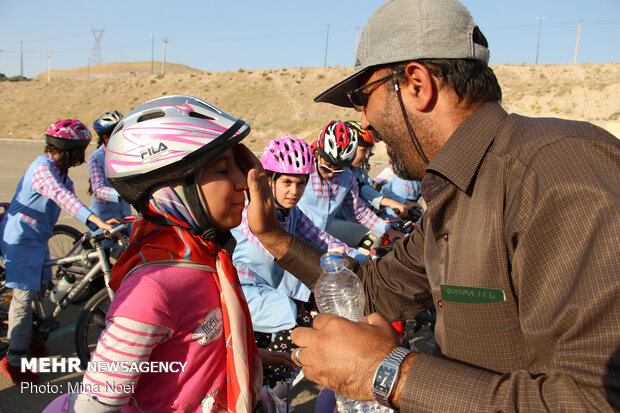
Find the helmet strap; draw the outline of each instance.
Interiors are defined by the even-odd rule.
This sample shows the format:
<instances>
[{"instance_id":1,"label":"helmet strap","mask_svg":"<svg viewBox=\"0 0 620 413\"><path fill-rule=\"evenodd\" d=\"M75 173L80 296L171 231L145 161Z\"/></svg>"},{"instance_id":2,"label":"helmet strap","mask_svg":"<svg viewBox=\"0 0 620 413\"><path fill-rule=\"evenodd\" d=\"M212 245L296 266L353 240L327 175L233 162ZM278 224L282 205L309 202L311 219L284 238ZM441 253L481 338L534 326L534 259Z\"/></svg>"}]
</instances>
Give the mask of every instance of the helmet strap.
<instances>
[{"instance_id":1,"label":"helmet strap","mask_svg":"<svg viewBox=\"0 0 620 413\"><path fill-rule=\"evenodd\" d=\"M290 211L288 208L286 208L279 203L275 194L275 186L276 176L279 174L275 172L272 172L270 179L270 184L272 191L273 198L276 206L277 210L280 211L280 214L276 214L278 218L280 221L284 221L285 219L288 215Z\"/></svg>"},{"instance_id":2,"label":"helmet strap","mask_svg":"<svg viewBox=\"0 0 620 413\"><path fill-rule=\"evenodd\" d=\"M207 241L212 241L220 248L225 250L230 254L232 254L237 242L230 231L219 231L212 227L205 230L198 228L185 227L163 216L159 215L142 214L143 218L150 222L160 225L169 225L178 227L185 230L191 234L200 236Z\"/></svg>"},{"instance_id":3,"label":"helmet strap","mask_svg":"<svg viewBox=\"0 0 620 413\"><path fill-rule=\"evenodd\" d=\"M203 198L202 193L198 184L202 172L202 168L199 171L185 178L185 183L184 187L185 195L195 219L199 229L194 229L204 240L212 240L217 236L218 231L214 226L208 214L205 202Z\"/></svg>"}]
</instances>

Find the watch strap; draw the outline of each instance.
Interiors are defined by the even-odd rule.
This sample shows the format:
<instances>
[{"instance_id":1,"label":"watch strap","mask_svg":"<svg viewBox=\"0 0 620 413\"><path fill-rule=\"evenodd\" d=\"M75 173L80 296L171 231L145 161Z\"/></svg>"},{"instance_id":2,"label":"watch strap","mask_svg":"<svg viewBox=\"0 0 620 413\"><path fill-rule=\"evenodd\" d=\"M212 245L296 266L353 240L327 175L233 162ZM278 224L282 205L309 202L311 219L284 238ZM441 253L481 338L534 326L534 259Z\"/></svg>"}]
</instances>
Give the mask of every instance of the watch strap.
<instances>
[{"instance_id":1,"label":"watch strap","mask_svg":"<svg viewBox=\"0 0 620 413\"><path fill-rule=\"evenodd\" d=\"M400 367L403 361L413 350L403 347L398 347L386 356L385 358L378 367L373 378L373 395L379 403L394 410L398 410L390 401L396 386L400 373ZM387 378L384 376L380 387L378 380L382 379L378 376L381 371L382 373L389 372Z\"/></svg>"}]
</instances>

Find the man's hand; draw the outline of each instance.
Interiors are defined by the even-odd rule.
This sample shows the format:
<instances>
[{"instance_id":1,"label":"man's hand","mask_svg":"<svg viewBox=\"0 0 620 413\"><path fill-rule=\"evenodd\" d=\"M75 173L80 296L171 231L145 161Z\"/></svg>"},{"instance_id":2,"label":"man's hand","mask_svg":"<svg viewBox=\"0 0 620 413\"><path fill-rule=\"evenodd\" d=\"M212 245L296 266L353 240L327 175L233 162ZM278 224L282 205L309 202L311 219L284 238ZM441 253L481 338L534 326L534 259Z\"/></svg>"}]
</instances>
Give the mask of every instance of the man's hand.
<instances>
[{"instance_id":1,"label":"man's hand","mask_svg":"<svg viewBox=\"0 0 620 413\"><path fill-rule=\"evenodd\" d=\"M245 164L249 169L247 176L248 184L248 195L249 203L247 209L247 215L248 225L253 234L257 237L262 244L276 259L280 258L287 252L291 242L292 235L286 232L281 226L276 216L275 203L268 177L259 160L243 145L238 145L240 154Z\"/></svg>"},{"instance_id":2,"label":"man's hand","mask_svg":"<svg viewBox=\"0 0 620 413\"><path fill-rule=\"evenodd\" d=\"M337 393L356 400L374 400L372 393L372 381L376 370L381 361L393 350L399 346L399 341L390 324L380 314L374 313L365 318L363 322L356 323L331 314L320 314L314 320L313 329L300 327L293 330L291 336L292 341L301 349L297 354L305 377L314 382L329 388Z\"/></svg>"}]
</instances>

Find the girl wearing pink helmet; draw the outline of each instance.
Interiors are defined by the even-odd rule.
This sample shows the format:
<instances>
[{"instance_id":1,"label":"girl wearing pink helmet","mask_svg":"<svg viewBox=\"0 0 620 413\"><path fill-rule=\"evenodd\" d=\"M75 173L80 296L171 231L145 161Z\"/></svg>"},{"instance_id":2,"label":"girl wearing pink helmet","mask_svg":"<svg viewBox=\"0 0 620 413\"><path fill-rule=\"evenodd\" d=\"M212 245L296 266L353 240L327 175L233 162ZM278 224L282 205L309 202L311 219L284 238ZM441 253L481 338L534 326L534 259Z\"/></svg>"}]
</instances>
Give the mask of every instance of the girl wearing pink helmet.
<instances>
[{"instance_id":1,"label":"girl wearing pink helmet","mask_svg":"<svg viewBox=\"0 0 620 413\"><path fill-rule=\"evenodd\" d=\"M258 346L272 350L290 352L293 347L289 337L289 331L297 325L310 326L311 291L291 274L283 270L274 262L273 258L250 231L244 209L242 224L232 231L237 243L233 257L250 311ZM301 237L321 249L327 250L329 244L339 242L335 238L317 228L297 206L305 190L309 175L315 172L315 161L309 145L299 138L286 136L273 139L265 146L261 158L261 163L268 174L276 206L276 213L283 228L287 231ZM265 370L268 384L272 385L281 377L282 369ZM362 262L366 260L366 256L354 249L347 248L346 253Z\"/></svg>"},{"instance_id":2,"label":"girl wearing pink helmet","mask_svg":"<svg viewBox=\"0 0 620 413\"><path fill-rule=\"evenodd\" d=\"M113 220L105 222L81 202L75 195L73 182L68 176L68 169L83 163L85 159L85 150L91 139L91 135L87 127L77 119L64 119L53 123L45 132L46 144L44 154L36 158L20 181L10 205L0 225L0 248L6 271L6 285L14 290L9 311L9 324L8 333L9 349L6 356L0 362L0 371L14 383L30 382L35 383L39 381L39 376L28 370L24 371L20 370L20 359L28 355L43 355L47 352L43 344L31 343L33 316L32 303L36 294L40 294L50 281L52 276L51 269L43 267L44 260L49 259L48 240L52 234L53 228L62 210L83 223L103 229L112 229L110 223L119 221ZM44 320L45 314L34 314L34 316Z\"/></svg>"}]
</instances>

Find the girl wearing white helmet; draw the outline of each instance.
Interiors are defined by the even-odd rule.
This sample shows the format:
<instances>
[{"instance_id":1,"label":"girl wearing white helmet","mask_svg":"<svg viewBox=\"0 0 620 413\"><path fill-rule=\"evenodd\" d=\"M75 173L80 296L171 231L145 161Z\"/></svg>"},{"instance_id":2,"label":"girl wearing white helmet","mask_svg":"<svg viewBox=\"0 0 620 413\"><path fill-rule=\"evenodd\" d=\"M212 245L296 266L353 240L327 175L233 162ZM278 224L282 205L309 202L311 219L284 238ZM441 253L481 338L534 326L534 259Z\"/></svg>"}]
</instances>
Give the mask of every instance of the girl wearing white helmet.
<instances>
[{"instance_id":1,"label":"girl wearing white helmet","mask_svg":"<svg viewBox=\"0 0 620 413\"><path fill-rule=\"evenodd\" d=\"M290 273L283 270L274 262L273 257L249 230L245 208L241 225L231 231L237 242L233 258L249 306L257 342L260 347L276 351L291 351L293 347L289 337L291 329L298 325L308 326L312 323L309 313L310 290ZM327 233L317 228L307 216L296 206L305 191L309 175L315 172L315 161L309 145L300 138L285 136L273 139L265 146L261 158L262 166L268 174L276 207L276 213L281 225L286 231L299 236L321 249L327 250L330 243L340 242ZM268 384L273 385L283 369L270 369L265 371ZM347 248L346 253L362 262L367 258L355 249Z\"/></svg>"},{"instance_id":2,"label":"girl wearing white helmet","mask_svg":"<svg viewBox=\"0 0 620 413\"><path fill-rule=\"evenodd\" d=\"M392 241L404 235L393 228L374 213L366 203L359 196L359 190L355 177L349 168L356 154L357 142L357 136L342 121L330 121L321 131L315 143L314 153L316 160L316 171L310 175L310 180L305 192L298 205L304 213L318 228L331 234L342 240L349 246L355 247L369 229L379 238L385 233ZM342 210L356 222L352 222L335 219L337 213Z\"/></svg>"},{"instance_id":3,"label":"girl wearing white helmet","mask_svg":"<svg viewBox=\"0 0 620 413\"><path fill-rule=\"evenodd\" d=\"M133 226L130 245L113 267L110 286L117 292L107 314L107 325L90 360L96 364L146 363L146 367L158 363L175 368L164 374L149 370L109 373L101 371L86 371L83 380L84 393L70 397L76 411L107 409L127 412L150 411L202 411L201 406L209 406L215 411L253 412L261 393L262 367L253 334L250 314L230 255L231 239L229 230L240 224L247 184L241 156L248 149L238 144L250 131L249 124L222 111L207 102L191 96L166 96L144 103L127 114L115 129L107 147L105 160L108 179L122 197L130 202L140 213ZM114 383L114 387L104 387L105 383Z\"/></svg>"},{"instance_id":4,"label":"girl wearing white helmet","mask_svg":"<svg viewBox=\"0 0 620 413\"><path fill-rule=\"evenodd\" d=\"M346 121L345 124L353 133L357 135L358 145L355 157L351 165L351 169L358 183L360 197L368 203L375 211L379 211L383 208L388 208L390 212L388 216L392 217L397 215L403 219L408 217L408 209L414 205L405 205L405 200L390 191L386 188L380 192L373 188L371 179L366 171L369 159L372 154L372 150L375 144L375 140L371 131L362 128L360 122L356 121ZM393 213L394 210L399 210L398 214Z\"/></svg>"},{"instance_id":5,"label":"girl wearing white helmet","mask_svg":"<svg viewBox=\"0 0 620 413\"><path fill-rule=\"evenodd\" d=\"M91 140L91 134L87 127L77 119L64 119L53 123L45 132L46 142L44 154L36 158L19 182L13 199L0 225L0 248L5 266L6 285L14 290L10 307L8 335L9 349L6 356L0 361L0 371L14 383L30 382L35 383L39 381L39 376L28 370L21 371L20 360L28 354L38 356L46 355L47 351L44 344L31 343L33 316L32 301L52 279L51 268L43 268L44 261L49 259L48 241L62 210L83 223L92 223L93 228L112 229L111 225L105 222L76 197L73 182L68 175L68 169L84 162L86 148ZM33 315L43 320L46 315L37 313Z\"/></svg>"},{"instance_id":6,"label":"girl wearing white helmet","mask_svg":"<svg viewBox=\"0 0 620 413\"><path fill-rule=\"evenodd\" d=\"M114 129L121 120L123 116L120 112L115 110L106 112L97 117L93 123L93 127L99 138L97 143L98 147L89 157L87 161L87 165L89 176L89 195L92 195L92 200L91 209L98 215L104 219L125 217L132 214L131 206L119 196L118 192L110 185L105 173L105 153L107 144ZM112 241L104 240L104 247L109 248L113 246Z\"/></svg>"}]
</instances>

